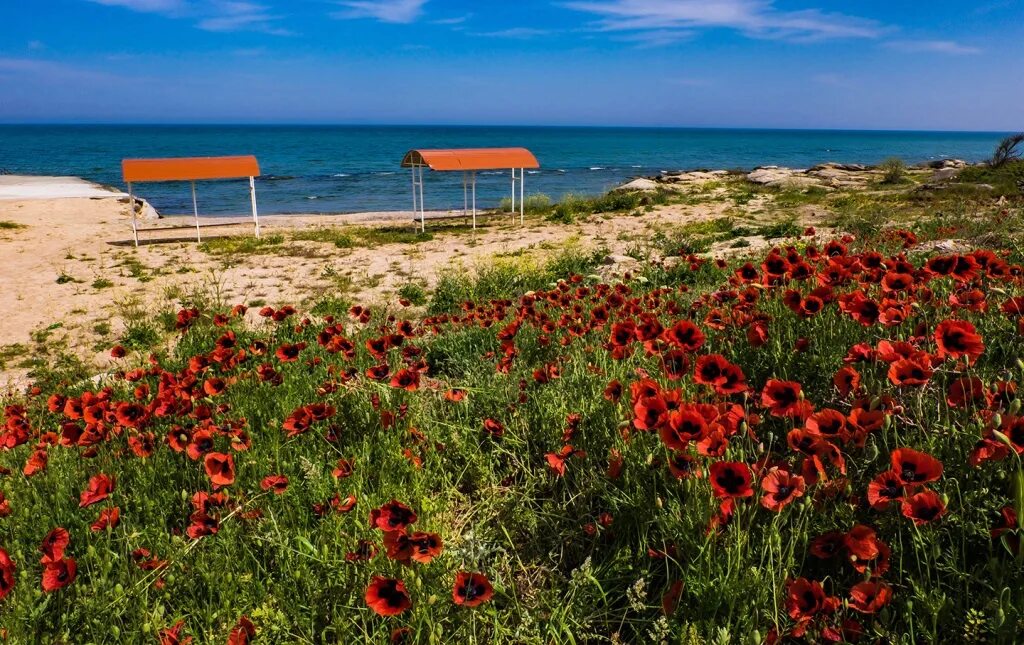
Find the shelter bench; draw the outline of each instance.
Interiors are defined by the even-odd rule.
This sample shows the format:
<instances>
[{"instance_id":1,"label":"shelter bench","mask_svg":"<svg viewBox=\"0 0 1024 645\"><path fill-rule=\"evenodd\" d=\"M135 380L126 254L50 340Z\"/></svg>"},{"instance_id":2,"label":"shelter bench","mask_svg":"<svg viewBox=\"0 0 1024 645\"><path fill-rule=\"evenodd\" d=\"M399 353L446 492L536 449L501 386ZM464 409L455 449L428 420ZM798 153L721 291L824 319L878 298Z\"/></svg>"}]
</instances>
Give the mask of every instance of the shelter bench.
<instances>
[{"instance_id":1,"label":"shelter bench","mask_svg":"<svg viewBox=\"0 0 1024 645\"><path fill-rule=\"evenodd\" d=\"M255 189L255 178L261 173L255 156L236 156L232 157L209 157L150 159L126 159L122 161L123 177L127 185L132 218L132 227L135 246L139 246L139 231L195 229L197 242L202 242L201 229L206 227L233 226L245 223L248 219L226 222L200 223L195 181L248 178L255 238L261 237ZM145 182L165 182L180 181L190 182L193 206L194 225L160 226L139 228L132 183Z\"/></svg>"}]
</instances>

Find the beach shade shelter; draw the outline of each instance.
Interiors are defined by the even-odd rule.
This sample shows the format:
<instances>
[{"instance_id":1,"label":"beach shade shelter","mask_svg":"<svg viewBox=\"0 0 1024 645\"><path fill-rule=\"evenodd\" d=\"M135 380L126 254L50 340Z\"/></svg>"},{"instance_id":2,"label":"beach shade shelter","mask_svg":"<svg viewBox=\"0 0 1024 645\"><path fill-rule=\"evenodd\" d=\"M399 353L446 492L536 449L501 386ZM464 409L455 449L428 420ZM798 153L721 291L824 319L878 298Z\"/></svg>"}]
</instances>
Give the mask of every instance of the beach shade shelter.
<instances>
[{"instance_id":1,"label":"beach shade shelter","mask_svg":"<svg viewBox=\"0 0 1024 645\"><path fill-rule=\"evenodd\" d=\"M408 152L402 160L401 167L412 169L413 213L419 215L421 231L425 230L424 183L424 168L442 172L462 172L464 199L463 215L472 214L474 229L476 226L476 181L478 171L511 170L511 189L513 222L517 203L517 187L520 222L524 220L524 187L526 170L539 168L540 164L532 153L524 148L479 148L475 149L415 149Z\"/></svg>"},{"instance_id":2,"label":"beach shade shelter","mask_svg":"<svg viewBox=\"0 0 1024 645\"><path fill-rule=\"evenodd\" d=\"M135 245L139 245L138 228L134 199L133 184L144 182L168 182L173 181L190 182L197 241L201 241L200 223L196 193L196 181L248 178L253 223L256 237L260 238L260 230L255 189L255 177L261 175L257 159L253 156L229 156L224 157L167 158L159 159L126 159L122 161L123 178L127 185L132 213L132 223ZM163 227L160 229L187 228L192 227Z\"/></svg>"}]
</instances>

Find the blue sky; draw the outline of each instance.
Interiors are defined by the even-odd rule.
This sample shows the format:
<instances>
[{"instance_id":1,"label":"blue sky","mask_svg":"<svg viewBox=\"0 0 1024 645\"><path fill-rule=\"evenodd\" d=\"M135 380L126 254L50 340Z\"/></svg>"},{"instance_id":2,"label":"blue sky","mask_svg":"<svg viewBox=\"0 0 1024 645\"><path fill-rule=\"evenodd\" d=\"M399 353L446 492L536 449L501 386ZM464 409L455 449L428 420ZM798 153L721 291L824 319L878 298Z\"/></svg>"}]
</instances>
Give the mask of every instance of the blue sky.
<instances>
[{"instance_id":1,"label":"blue sky","mask_svg":"<svg viewBox=\"0 0 1024 645\"><path fill-rule=\"evenodd\" d=\"M0 122L295 123L506 124L1004 130L1024 129L1024 2L1012 0L932 0L928 2L751 0L0 0Z\"/></svg>"}]
</instances>

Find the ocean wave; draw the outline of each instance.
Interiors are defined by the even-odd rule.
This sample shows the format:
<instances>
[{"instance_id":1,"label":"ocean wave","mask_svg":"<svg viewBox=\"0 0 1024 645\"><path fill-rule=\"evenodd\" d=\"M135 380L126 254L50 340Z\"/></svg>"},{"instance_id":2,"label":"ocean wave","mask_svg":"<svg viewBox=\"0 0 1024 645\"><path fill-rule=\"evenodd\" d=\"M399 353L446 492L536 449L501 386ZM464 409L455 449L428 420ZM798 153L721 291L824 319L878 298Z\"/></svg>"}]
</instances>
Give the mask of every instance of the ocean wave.
<instances>
[{"instance_id":1,"label":"ocean wave","mask_svg":"<svg viewBox=\"0 0 1024 645\"><path fill-rule=\"evenodd\" d=\"M603 167L590 167L589 170L594 171L601 171L606 169Z\"/></svg>"},{"instance_id":2,"label":"ocean wave","mask_svg":"<svg viewBox=\"0 0 1024 645\"><path fill-rule=\"evenodd\" d=\"M372 172L371 174L381 176L387 176L396 174L395 172L391 171L380 171L376 172Z\"/></svg>"},{"instance_id":3,"label":"ocean wave","mask_svg":"<svg viewBox=\"0 0 1024 645\"><path fill-rule=\"evenodd\" d=\"M306 199L309 200L314 200L319 199L319 196L314 195L312 196L307 196Z\"/></svg>"},{"instance_id":4,"label":"ocean wave","mask_svg":"<svg viewBox=\"0 0 1024 645\"><path fill-rule=\"evenodd\" d=\"M345 173L340 173L332 175L332 177L339 178L349 177L352 175Z\"/></svg>"},{"instance_id":5,"label":"ocean wave","mask_svg":"<svg viewBox=\"0 0 1024 645\"><path fill-rule=\"evenodd\" d=\"M259 178L262 181L287 181L296 179L295 176L284 175L280 176L274 175L266 175Z\"/></svg>"},{"instance_id":6,"label":"ocean wave","mask_svg":"<svg viewBox=\"0 0 1024 645\"><path fill-rule=\"evenodd\" d=\"M541 171L537 170L528 170L527 173L528 174L530 175L541 174Z\"/></svg>"}]
</instances>

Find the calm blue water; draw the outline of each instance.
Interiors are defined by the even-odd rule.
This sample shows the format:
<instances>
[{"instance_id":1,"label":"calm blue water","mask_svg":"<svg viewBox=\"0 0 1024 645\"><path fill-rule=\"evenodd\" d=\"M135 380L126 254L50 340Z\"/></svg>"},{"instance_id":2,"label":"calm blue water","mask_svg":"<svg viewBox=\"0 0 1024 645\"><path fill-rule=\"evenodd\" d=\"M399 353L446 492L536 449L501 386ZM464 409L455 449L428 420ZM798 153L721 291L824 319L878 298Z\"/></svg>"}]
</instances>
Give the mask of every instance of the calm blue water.
<instances>
[{"instance_id":1,"label":"calm blue water","mask_svg":"<svg viewBox=\"0 0 1024 645\"><path fill-rule=\"evenodd\" d=\"M632 177L682 169L746 169L769 164L804 167L827 161L873 164L894 155L911 163L950 156L975 161L987 158L1003 135L998 133L970 133L526 127L225 126L0 126L0 170L22 174L73 175L124 188L120 173L121 158L256 154L264 174L257 182L261 213L331 213L412 209L410 175L398 167L402 156L411 148L527 146L536 154L543 168L527 176L526 193L545 193L556 199L567 192L598 194ZM209 214L244 214L248 208L246 180L204 183L200 187L200 211ZM139 193L166 215L192 211L188 184L140 184ZM426 186L427 209L462 208L461 174L429 173ZM511 189L508 172L481 175L478 180L479 206L492 207Z\"/></svg>"}]
</instances>

